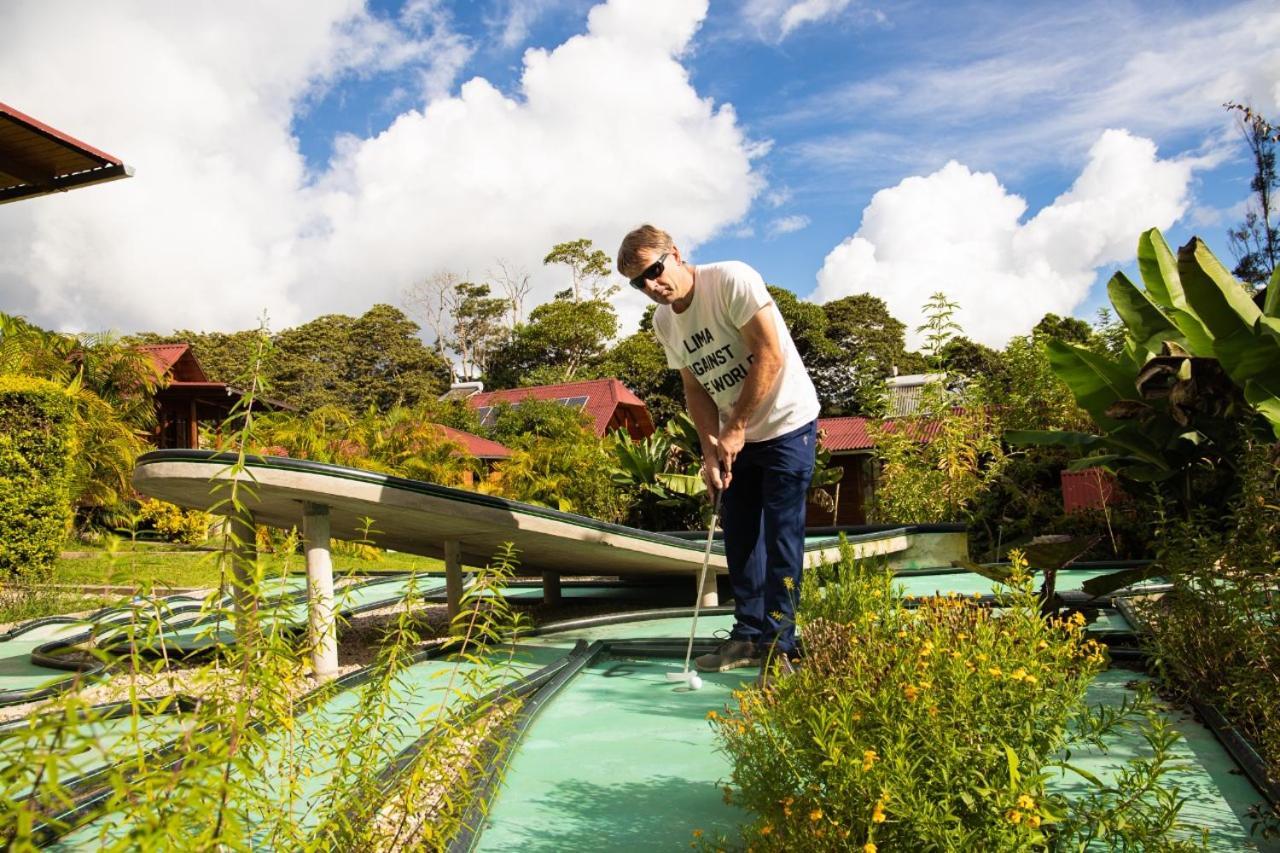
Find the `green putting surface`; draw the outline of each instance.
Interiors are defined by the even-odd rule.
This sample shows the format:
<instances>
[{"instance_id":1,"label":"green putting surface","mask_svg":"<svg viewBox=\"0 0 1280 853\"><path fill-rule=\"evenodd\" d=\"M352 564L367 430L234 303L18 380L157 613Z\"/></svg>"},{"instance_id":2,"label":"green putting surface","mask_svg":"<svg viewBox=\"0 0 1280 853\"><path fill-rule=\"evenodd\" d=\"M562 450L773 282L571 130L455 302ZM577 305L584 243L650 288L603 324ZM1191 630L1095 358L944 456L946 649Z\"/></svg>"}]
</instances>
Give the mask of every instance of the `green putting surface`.
<instances>
[{"instance_id":1,"label":"green putting surface","mask_svg":"<svg viewBox=\"0 0 1280 853\"><path fill-rule=\"evenodd\" d=\"M263 824L262 800L280 796L284 789L279 780L292 771L297 775L289 807L298 830L314 830L329 805L323 798L342 759L353 760L357 757L350 744L354 713L359 709L363 686L343 691L299 715L291 733L280 730L269 733L263 749L256 749L249 759L266 774L259 782L266 787L259 796L236 800L231 806L257 829L253 845L259 849L275 849L285 841L270 835L270 827ZM482 681L472 682L463 677L449 678L455 669L459 676L479 672L472 664L433 659L421 661L405 669L396 678L392 690L393 700L368 736L379 745L375 769L379 768L407 747L437 720L442 710L483 694L496 686L532 672L562 657L562 650L552 648L528 648L512 654L510 650L495 651L497 665ZM125 838L129 828L116 816L107 814L45 848L55 850L96 850ZM348 767L353 773L363 768L356 762ZM173 840L176 849L183 849L180 840Z\"/></svg>"},{"instance_id":2,"label":"green putting surface","mask_svg":"<svg viewBox=\"0 0 1280 853\"><path fill-rule=\"evenodd\" d=\"M1162 712L1184 739L1173 747L1174 760L1189 768L1188 772L1172 774L1165 779L1175 785L1186 799L1180 819L1196 828L1204 827L1210 831L1209 849L1216 851L1280 851L1280 841L1249 837L1252 820L1248 815L1250 805L1263 799L1209 730L1182 709L1164 706ZM1110 784L1116 780L1124 762L1136 756L1150 754L1147 745L1139 734L1127 731L1107 741L1108 751L1104 753L1091 746L1074 749L1069 761ZM1091 706L1104 705L1117 708L1126 697L1133 699L1132 683L1150 681L1144 674L1122 669L1111 669L1098 676L1089 687L1086 698ZM1048 790L1071 796L1085 796L1093 787L1077 774L1064 770L1049 779Z\"/></svg>"},{"instance_id":3,"label":"green putting surface","mask_svg":"<svg viewBox=\"0 0 1280 853\"><path fill-rule=\"evenodd\" d=\"M336 589L334 594L335 608L340 615L349 616L354 612L396 602L406 595L412 582L418 596L439 590L438 582L420 577L398 576L388 579L347 585ZM229 646L236 642L234 613L223 613L207 616L190 624L177 627L164 633L164 646L173 651L187 653L202 651L217 646ZM297 631L306 626L308 617L308 601L300 596L301 590L292 590L288 596L266 599L259 605L258 618L264 629L273 628L284 631Z\"/></svg>"},{"instance_id":4,"label":"green putting surface","mask_svg":"<svg viewBox=\"0 0 1280 853\"><path fill-rule=\"evenodd\" d=\"M531 726L513 758L476 850L535 852L615 850L686 850L696 827L713 837L718 831L732 835L745 815L723 802L721 785L732 769L719 751L706 713L731 701L730 692L755 676L755 669L705 675L701 691L690 691L665 679L666 672L680 672L679 661L602 657L586 667L557 695Z\"/></svg>"},{"instance_id":5,"label":"green putting surface","mask_svg":"<svg viewBox=\"0 0 1280 853\"><path fill-rule=\"evenodd\" d=\"M24 749L27 755L55 756L50 764L29 762L22 765L23 775L4 790L7 798L27 797L36 774L44 772L46 780L55 779L64 784L74 778L103 768L122 759L134 747L153 749L180 736L190 718L174 711L169 713L84 720L75 725L55 731L46 729L43 736L38 736L18 726L0 730L0 751L7 756L20 755ZM48 738L59 738L58 743L50 743Z\"/></svg>"},{"instance_id":6,"label":"green putting surface","mask_svg":"<svg viewBox=\"0 0 1280 853\"><path fill-rule=\"evenodd\" d=\"M704 688L693 693L665 680L666 671L679 672L681 661L605 657L588 666L549 701L517 747L476 849L537 851L666 850L685 848L694 829L734 836L743 814L721 802L721 786L730 771L704 716L728 703L732 689L755 678L755 668L703 676ZM1190 769L1173 780L1189 798L1182 820L1210 829L1210 850L1278 850L1277 844L1249 840L1248 806L1262 800L1211 733L1187 714L1172 708L1168 713L1186 739L1176 749ZM575 639L688 638L688 617L615 624L529 638L533 644L563 644ZM1076 749L1071 759L1105 779L1113 776L1125 757L1144 752L1146 744L1138 733L1127 732L1115 739L1109 755L1092 755L1086 750ZM1113 669L1101 675L1089 691L1089 703L1118 703L1137 674ZM732 616L720 615L699 619L699 637L732 625ZM1055 779L1050 788L1070 794L1085 792L1073 779ZM1107 614L1104 626L1115 627L1118 614Z\"/></svg>"}]
</instances>

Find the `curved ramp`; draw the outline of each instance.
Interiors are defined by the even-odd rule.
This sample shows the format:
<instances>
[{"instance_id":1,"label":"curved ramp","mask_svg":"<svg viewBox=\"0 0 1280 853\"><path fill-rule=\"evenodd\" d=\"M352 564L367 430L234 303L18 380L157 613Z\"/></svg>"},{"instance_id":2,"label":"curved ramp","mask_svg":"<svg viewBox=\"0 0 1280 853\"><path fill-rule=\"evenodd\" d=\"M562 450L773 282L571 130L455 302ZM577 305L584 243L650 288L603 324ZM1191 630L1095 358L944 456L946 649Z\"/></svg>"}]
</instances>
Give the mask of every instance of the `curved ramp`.
<instances>
[{"instance_id":1,"label":"curved ramp","mask_svg":"<svg viewBox=\"0 0 1280 853\"><path fill-rule=\"evenodd\" d=\"M637 575L692 572L700 569L704 543L604 522L579 515L459 489L342 466L278 457L249 457L244 482L253 493L241 497L258 522L286 528L300 525L304 503L327 506L331 535L343 539L372 539L376 545L415 554L445 557L447 543L457 543L462 559L478 565L488 563L500 542L513 542L523 568L568 575ZM187 507L206 509L218 499L213 485L226 481L234 456L199 450L163 450L140 456L134 474L134 486L145 494ZM911 545L909 530L903 526L857 537L850 541L860 558L905 552ZM806 545L809 559L837 559L838 539L824 538ZM721 574L727 571L722 545L713 547L710 567ZM373 530L366 530L365 519L373 519Z\"/></svg>"}]
</instances>

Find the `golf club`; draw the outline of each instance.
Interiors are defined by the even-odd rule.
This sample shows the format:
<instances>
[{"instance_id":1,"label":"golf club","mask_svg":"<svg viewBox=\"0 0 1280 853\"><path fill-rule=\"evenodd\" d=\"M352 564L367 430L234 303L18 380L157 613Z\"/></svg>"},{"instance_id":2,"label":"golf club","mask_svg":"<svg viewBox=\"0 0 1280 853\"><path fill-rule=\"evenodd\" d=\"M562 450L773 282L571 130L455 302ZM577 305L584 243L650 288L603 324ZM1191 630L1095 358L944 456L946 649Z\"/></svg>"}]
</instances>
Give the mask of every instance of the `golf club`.
<instances>
[{"instance_id":1,"label":"golf club","mask_svg":"<svg viewBox=\"0 0 1280 853\"><path fill-rule=\"evenodd\" d=\"M699 690L702 685L702 680L696 672L690 671L691 654L696 632L697 624L714 533L720 512L721 498L723 490L717 492L712 516L709 525L701 570L695 594L695 606L683 669L681 673L666 673L666 680L673 682L684 682L690 690Z\"/></svg>"}]
</instances>

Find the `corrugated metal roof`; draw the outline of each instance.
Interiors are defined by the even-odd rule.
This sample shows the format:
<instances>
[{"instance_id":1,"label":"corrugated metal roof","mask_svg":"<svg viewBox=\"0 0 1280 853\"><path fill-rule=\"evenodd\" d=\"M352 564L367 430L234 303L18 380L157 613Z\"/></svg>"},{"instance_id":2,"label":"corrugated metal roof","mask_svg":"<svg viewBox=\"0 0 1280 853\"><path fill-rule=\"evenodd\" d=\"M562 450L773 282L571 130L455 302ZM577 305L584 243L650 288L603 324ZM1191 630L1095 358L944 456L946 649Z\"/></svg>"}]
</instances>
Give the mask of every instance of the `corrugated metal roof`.
<instances>
[{"instance_id":1,"label":"corrugated metal roof","mask_svg":"<svg viewBox=\"0 0 1280 853\"><path fill-rule=\"evenodd\" d=\"M474 408L479 409L503 403L517 404L528 398L545 401L572 401L577 402L577 398L585 398L581 408L593 421L597 435L604 435L619 406L633 407L638 420L648 423L651 432L652 425L644 403L617 379L597 379L576 382L483 392L469 397L467 402Z\"/></svg>"},{"instance_id":2,"label":"corrugated metal roof","mask_svg":"<svg viewBox=\"0 0 1280 853\"><path fill-rule=\"evenodd\" d=\"M512 451L502 444L474 434L442 425L436 425L444 434L446 438L463 446L469 454L481 459L503 459L512 456Z\"/></svg>"},{"instance_id":3,"label":"corrugated metal roof","mask_svg":"<svg viewBox=\"0 0 1280 853\"><path fill-rule=\"evenodd\" d=\"M822 445L828 451L835 453L872 449L874 445L870 432L870 421L861 417L833 417L818 419L818 429L823 432Z\"/></svg>"}]
</instances>

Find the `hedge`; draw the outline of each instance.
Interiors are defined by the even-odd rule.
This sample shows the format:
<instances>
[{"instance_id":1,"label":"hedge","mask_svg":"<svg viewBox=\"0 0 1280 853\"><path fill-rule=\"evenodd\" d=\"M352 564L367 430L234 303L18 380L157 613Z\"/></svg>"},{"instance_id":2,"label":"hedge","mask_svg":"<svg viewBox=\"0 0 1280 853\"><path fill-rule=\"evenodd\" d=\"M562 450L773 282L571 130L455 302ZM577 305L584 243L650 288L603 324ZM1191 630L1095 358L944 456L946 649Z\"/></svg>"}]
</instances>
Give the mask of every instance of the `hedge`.
<instances>
[{"instance_id":1,"label":"hedge","mask_svg":"<svg viewBox=\"0 0 1280 853\"><path fill-rule=\"evenodd\" d=\"M62 388L48 381L22 376L0 376L0 579L36 580L48 577L72 522L70 486L75 445L74 406Z\"/></svg>"}]
</instances>

